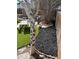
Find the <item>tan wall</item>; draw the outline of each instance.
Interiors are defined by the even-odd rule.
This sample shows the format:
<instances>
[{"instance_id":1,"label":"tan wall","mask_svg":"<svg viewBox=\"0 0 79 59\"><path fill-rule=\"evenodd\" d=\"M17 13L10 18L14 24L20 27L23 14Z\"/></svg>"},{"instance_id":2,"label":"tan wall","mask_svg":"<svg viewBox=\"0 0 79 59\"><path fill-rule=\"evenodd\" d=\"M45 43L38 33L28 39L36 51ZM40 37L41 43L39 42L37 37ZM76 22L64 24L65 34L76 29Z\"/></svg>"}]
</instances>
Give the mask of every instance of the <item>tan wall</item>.
<instances>
[{"instance_id":1,"label":"tan wall","mask_svg":"<svg viewBox=\"0 0 79 59\"><path fill-rule=\"evenodd\" d=\"M61 16L58 12L57 14L56 19L56 28L57 32L56 30L57 37L57 41L58 45L57 43L58 47L58 59L61 59Z\"/></svg>"}]
</instances>

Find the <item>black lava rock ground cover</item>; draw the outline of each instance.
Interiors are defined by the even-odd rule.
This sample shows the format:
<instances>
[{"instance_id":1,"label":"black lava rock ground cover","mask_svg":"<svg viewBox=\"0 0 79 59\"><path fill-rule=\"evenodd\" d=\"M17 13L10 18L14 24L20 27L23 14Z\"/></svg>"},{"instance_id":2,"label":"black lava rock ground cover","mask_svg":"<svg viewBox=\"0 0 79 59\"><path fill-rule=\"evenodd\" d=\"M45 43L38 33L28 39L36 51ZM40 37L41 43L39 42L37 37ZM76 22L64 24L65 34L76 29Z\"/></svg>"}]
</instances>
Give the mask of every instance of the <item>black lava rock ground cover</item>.
<instances>
[{"instance_id":1,"label":"black lava rock ground cover","mask_svg":"<svg viewBox=\"0 0 79 59\"><path fill-rule=\"evenodd\" d=\"M57 43L56 34L56 30L54 26L50 26L52 27L45 28L41 28L39 33L37 37L36 38L35 44L35 48L39 51L46 54L54 56L57 56Z\"/></svg>"}]
</instances>

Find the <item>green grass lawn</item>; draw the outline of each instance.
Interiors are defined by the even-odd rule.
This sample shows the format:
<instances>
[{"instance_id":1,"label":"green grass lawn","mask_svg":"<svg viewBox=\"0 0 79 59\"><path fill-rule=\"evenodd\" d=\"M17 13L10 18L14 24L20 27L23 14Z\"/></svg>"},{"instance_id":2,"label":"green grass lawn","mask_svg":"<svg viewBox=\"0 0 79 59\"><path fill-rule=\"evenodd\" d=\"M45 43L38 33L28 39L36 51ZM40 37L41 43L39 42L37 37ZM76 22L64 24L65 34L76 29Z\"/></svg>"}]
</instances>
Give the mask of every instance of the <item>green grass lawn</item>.
<instances>
[{"instance_id":1,"label":"green grass lawn","mask_svg":"<svg viewBox=\"0 0 79 59\"><path fill-rule=\"evenodd\" d=\"M22 48L20 47L25 46L29 44L30 42L30 34L18 33L17 34L17 48ZM17 32L18 32L18 31L17 30Z\"/></svg>"},{"instance_id":2,"label":"green grass lawn","mask_svg":"<svg viewBox=\"0 0 79 59\"><path fill-rule=\"evenodd\" d=\"M30 33L26 34L25 35L22 31L22 33L18 33L18 29L17 32L17 48L22 48L20 47L27 46L30 42ZM36 26L36 36L38 33L38 28Z\"/></svg>"}]
</instances>

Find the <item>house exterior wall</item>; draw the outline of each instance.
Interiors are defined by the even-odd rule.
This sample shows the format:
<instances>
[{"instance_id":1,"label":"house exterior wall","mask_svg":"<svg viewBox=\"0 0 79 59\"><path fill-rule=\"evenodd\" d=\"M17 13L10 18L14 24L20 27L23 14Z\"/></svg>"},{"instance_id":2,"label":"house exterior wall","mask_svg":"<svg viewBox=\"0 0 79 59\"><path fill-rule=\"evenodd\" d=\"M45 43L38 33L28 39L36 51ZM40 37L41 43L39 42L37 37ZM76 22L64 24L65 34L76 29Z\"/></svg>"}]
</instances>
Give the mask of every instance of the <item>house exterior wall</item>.
<instances>
[{"instance_id":1,"label":"house exterior wall","mask_svg":"<svg viewBox=\"0 0 79 59\"><path fill-rule=\"evenodd\" d=\"M56 29L57 39L58 51L58 59L61 59L61 12L59 11L57 12L56 21Z\"/></svg>"}]
</instances>

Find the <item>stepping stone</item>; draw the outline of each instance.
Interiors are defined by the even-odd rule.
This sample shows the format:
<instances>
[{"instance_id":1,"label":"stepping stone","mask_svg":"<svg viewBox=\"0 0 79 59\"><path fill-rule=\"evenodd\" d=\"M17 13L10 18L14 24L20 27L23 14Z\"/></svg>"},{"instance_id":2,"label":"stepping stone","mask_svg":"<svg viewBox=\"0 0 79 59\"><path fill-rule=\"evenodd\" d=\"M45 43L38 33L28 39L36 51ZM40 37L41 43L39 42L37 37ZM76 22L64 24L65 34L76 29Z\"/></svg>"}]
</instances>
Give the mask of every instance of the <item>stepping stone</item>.
<instances>
[{"instance_id":1,"label":"stepping stone","mask_svg":"<svg viewBox=\"0 0 79 59\"><path fill-rule=\"evenodd\" d=\"M30 59L30 55L27 51L27 53L25 53L18 55L17 59Z\"/></svg>"},{"instance_id":2,"label":"stepping stone","mask_svg":"<svg viewBox=\"0 0 79 59\"><path fill-rule=\"evenodd\" d=\"M18 49L18 53L21 53L26 50L26 47L22 47L24 48Z\"/></svg>"}]
</instances>

